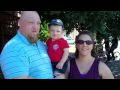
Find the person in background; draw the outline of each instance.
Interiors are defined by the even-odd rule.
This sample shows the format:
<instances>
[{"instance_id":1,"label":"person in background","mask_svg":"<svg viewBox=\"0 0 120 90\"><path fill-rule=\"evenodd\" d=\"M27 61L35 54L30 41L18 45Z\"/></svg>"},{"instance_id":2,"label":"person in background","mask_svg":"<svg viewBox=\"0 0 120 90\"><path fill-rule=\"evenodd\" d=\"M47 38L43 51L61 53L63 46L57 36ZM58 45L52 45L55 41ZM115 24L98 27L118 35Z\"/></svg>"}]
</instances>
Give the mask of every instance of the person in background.
<instances>
[{"instance_id":1,"label":"person in background","mask_svg":"<svg viewBox=\"0 0 120 90\"><path fill-rule=\"evenodd\" d=\"M114 60L115 60L114 51L118 46L118 41L117 37L114 37L112 40L112 44L110 48L110 54L112 54L112 55L111 59Z\"/></svg>"},{"instance_id":2,"label":"person in background","mask_svg":"<svg viewBox=\"0 0 120 90\"><path fill-rule=\"evenodd\" d=\"M110 42L108 38L105 38L104 45L105 43L105 48L107 59L106 63L107 62L110 61L111 57L110 59L110 43L109 45Z\"/></svg>"}]
</instances>

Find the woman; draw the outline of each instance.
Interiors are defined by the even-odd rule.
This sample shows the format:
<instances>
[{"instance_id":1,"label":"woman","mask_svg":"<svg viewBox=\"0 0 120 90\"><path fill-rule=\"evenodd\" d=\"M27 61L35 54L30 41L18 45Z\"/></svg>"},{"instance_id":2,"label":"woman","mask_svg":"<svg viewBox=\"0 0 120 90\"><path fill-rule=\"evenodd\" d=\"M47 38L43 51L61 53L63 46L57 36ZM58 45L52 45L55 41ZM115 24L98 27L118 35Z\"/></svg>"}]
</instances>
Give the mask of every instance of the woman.
<instances>
[{"instance_id":1,"label":"woman","mask_svg":"<svg viewBox=\"0 0 120 90\"><path fill-rule=\"evenodd\" d=\"M76 38L76 47L75 58L71 58L68 63L68 65L66 73L66 78L71 79L114 79L114 77L111 71L106 64L105 64L96 57L94 49L94 41L92 36L93 36L90 32L86 31L82 31Z\"/></svg>"}]
</instances>

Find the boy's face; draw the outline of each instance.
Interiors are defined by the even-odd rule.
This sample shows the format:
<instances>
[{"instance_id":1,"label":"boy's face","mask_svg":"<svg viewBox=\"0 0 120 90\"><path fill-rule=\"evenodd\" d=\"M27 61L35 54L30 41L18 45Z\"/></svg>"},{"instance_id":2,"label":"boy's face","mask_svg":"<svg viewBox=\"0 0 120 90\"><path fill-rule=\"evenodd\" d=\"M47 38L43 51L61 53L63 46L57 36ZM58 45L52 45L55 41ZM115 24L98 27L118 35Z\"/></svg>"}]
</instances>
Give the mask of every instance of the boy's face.
<instances>
[{"instance_id":1,"label":"boy's face","mask_svg":"<svg viewBox=\"0 0 120 90\"><path fill-rule=\"evenodd\" d=\"M63 29L62 26L56 25L51 25L49 28L50 35L53 40L56 40L61 38L63 33Z\"/></svg>"}]
</instances>

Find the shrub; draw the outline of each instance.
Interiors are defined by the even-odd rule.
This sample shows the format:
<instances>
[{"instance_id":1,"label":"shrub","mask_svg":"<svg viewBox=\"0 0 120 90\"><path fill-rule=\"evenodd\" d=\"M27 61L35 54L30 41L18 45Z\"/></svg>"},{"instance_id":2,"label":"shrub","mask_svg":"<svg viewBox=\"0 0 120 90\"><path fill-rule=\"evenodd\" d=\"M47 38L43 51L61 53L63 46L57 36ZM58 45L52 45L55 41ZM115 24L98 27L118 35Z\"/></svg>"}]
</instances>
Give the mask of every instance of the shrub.
<instances>
[{"instance_id":1,"label":"shrub","mask_svg":"<svg viewBox=\"0 0 120 90\"><path fill-rule=\"evenodd\" d=\"M41 29L39 35L39 39L45 42L50 36L48 30L48 24L45 20L41 25Z\"/></svg>"}]
</instances>

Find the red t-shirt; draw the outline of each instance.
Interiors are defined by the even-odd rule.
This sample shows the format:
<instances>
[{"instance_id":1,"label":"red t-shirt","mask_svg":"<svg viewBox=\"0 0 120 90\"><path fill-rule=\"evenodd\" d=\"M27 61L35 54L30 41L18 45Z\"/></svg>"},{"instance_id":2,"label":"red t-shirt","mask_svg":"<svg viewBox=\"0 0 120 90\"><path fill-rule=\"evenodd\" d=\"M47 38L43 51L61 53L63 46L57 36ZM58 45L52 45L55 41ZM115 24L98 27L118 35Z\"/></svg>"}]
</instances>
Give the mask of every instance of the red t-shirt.
<instances>
[{"instance_id":1,"label":"red t-shirt","mask_svg":"<svg viewBox=\"0 0 120 90\"><path fill-rule=\"evenodd\" d=\"M69 48L69 46L67 42L64 38L62 38L58 40L52 41L51 37L50 39L48 39L46 43L48 47L48 54L52 62L59 62L60 61L62 57L64 52L63 49L65 48Z\"/></svg>"}]
</instances>

